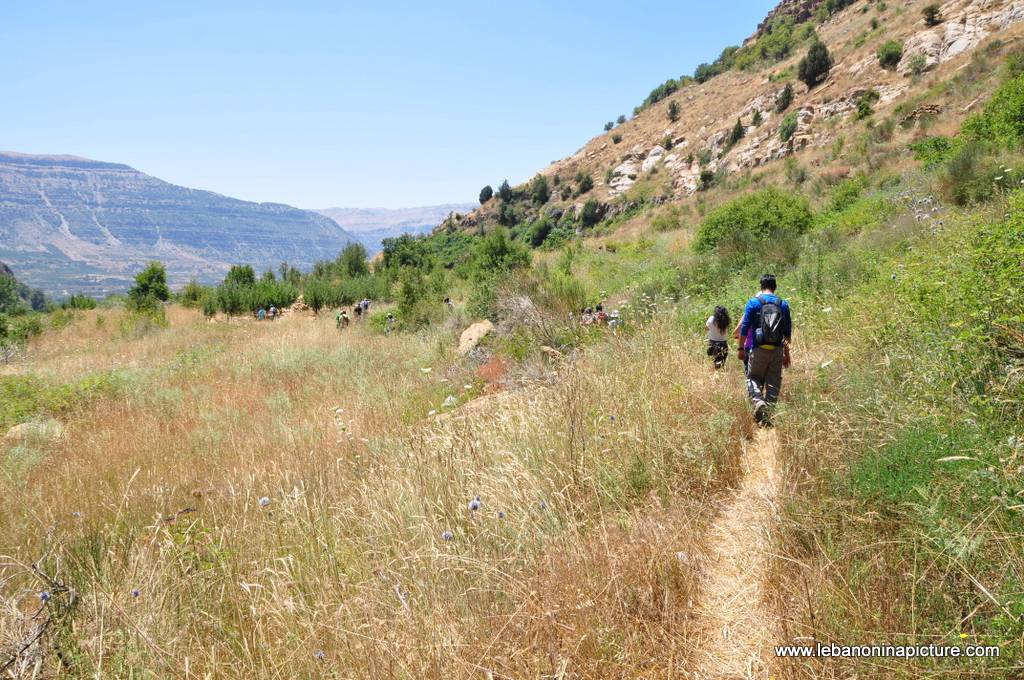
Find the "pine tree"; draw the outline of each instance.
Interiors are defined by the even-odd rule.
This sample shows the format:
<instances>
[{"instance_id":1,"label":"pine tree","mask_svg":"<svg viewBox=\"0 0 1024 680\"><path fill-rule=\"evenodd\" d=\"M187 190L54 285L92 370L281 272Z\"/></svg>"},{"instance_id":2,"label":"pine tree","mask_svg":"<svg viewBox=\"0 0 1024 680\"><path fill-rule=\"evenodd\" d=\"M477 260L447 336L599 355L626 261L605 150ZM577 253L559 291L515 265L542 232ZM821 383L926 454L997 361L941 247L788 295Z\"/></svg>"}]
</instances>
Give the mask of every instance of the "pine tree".
<instances>
[{"instance_id":1,"label":"pine tree","mask_svg":"<svg viewBox=\"0 0 1024 680\"><path fill-rule=\"evenodd\" d=\"M811 89L826 79L833 65L833 61L825 44L819 41L812 44L804 58L798 64L798 77Z\"/></svg>"}]
</instances>

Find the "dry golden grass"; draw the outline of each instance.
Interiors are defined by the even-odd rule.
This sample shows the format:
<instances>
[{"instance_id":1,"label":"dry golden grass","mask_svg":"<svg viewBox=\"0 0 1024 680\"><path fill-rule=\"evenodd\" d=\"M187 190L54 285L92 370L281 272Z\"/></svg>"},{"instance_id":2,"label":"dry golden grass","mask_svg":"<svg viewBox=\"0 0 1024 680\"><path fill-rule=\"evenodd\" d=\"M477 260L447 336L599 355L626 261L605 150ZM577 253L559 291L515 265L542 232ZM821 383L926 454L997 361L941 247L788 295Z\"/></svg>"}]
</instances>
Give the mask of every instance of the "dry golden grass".
<instances>
[{"instance_id":1,"label":"dry golden grass","mask_svg":"<svg viewBox=\"0 0 1024 680\"><path fill-rule=\"evenodd\" d=\"M62 440L37 446L38 463L0 478L0 585L7 607L0 628L0 646L5 650L30 637L39 591L50 590L53 621L35 654L45 670L58 668L57 648L73 674L110 676L261 677L531 677L564 671L576 677L664 677L689 667L694 628L692 605L700 588L699 546L715 500L739 481L739 454L749 423L737 375L714 375L690 336L659 320L631 337L609 337L533 385L482 399L443 417L427 417L451 393L465 403L481 393L470 366L454 360L450 332L382 337L361 326L339 335L330 320L296 317L273 323L209 323L188 312L171 310L171 326L136 341L95 325L96 313L85 314L65 330L43 336L19 371L66 379L115 368L127 376L122 392L76 411ZM466 504L479 494L483 508L471 513ZM73 600L55 582L74 588Z\"/></svg>"}]
</instances>

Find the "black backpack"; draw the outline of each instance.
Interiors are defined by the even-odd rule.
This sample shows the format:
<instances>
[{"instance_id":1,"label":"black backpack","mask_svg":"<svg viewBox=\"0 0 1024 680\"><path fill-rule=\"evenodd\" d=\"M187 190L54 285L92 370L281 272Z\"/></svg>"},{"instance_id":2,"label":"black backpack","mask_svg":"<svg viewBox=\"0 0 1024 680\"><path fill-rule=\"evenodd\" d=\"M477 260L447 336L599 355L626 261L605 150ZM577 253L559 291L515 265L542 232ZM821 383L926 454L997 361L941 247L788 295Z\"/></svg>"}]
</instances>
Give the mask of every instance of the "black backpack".
<instances>
[{"instance_id":1,"label":"black backpack","mask_svg":"<svg viewBox=\"0 0 1024 680\"><path fill-rule=\"evenodd\" d=\"M756 345L767 345L782 346L784 339L782 327L783 317L783 311L781 305L781 301L777 303L769 301L760 294L756 297L761 303L759 327L755 331Z\"/></svg>"}]
</instances>

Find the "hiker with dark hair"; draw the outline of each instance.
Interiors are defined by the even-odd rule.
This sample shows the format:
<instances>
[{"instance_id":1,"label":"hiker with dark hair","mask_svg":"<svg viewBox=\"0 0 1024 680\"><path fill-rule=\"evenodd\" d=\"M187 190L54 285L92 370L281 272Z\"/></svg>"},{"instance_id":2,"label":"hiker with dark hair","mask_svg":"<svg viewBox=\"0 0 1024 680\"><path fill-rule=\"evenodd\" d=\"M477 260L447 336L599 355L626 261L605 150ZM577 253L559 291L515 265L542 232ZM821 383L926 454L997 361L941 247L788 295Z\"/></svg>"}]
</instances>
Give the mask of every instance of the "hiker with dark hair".
<instances>
[{"instance_id":1,"label":"hiker with dark hair","mask_svg":"<svg viewBox=\"0 0 1024 680\"><path fill-rule=\"evenodd\" d=\"M353 312L355 316L355 320L358 322L361 318L362 314L362 308L361 303L356 303L353 308Z\"/></svg>"},{"instance_id":2,"label":"hiker with dark hair","mask_svg":"<svg viewBox=\"0 0 1024 680\"><path fill-rule=\"evenodd\" d=\"M608 318L602 304L598 304L596 307L596 312L594 316L595 320L599 325L603 325L607 323Z\"/></svg>"},{"instance_id":3,"label":"hiker with dark hair","mask_svg":"<svg viewBox=\"0 0 1024 680\"><path fill-rule=\"evenodd\" d=\"M726 333L731 322L730 316L726 308L722 306L717 306L712 316L708 318L706 325L708 342L707 355L713 358L715 368L720 370L728 357L729 347Z\"/></svg>"},{"instance_id":4,"label":"hiker with dark hair","mask_svg":"<svg viewBox=\"0 0 1024 680\"><path fill-rule=\"evenodd\" d=\"M777 283L774 274L764 274L760 281L760 293L747 302L740 328L740 336L746 338L750 334L752 347L748 353L747 380L748 394L753 407L755 420L766 427L771 424L771 413L778 399L781 388L783 369L790 364L789 346L792 330L792 320L788 303L776 294Z\"/></svg>"}]
</instances>

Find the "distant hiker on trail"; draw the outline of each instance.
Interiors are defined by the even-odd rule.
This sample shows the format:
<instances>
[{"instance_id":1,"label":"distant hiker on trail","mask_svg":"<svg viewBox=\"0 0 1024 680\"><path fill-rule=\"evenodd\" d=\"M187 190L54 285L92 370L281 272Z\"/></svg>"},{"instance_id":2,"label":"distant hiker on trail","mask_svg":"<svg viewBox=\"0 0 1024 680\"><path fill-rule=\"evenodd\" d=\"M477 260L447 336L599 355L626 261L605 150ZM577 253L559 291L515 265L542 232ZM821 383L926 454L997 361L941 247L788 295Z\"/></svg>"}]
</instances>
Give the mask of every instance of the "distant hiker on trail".
<instances>
[{"instance_id":1,"label":"distant hiker on trail","mask_svg":"<svg viewBox=\"0 0 1024 680\"><path fill-rule=\"evenodd\" d=\"M346 311L345 310L341 310L336 317L336 328L339 330L343 330L348 327L350 321Z\"/></svg>"},{"instance_id":2,"label":"distant hiker on trail","mask_svg":"<svg viewBox=\"0 0 1024 680\"><path fill-rule=\"evenodd\" d=\"M592 307L585 307L581 313L581 321L582 325L591 325L594 323L595 319Z\"/></svg>"},{"instance_id":3,"label":"distant hiker on trail","mask_svg":"<svg viewBox=\"0 0 1024 680\"><path fill-rule=\"evenodd\" d=\"M708 344L707 355L713 358L715 369L721 369L728 356L729 351L726 333L731 323L731 319L725 307L717 305L712 316L708 318L706 324Z\"/></svg>"},{"instance_id":4,"label":"distant hiker on trail","mask_svg":"<svg viewBox=\"0 0 1024 680\"><path fill-rule=\"evenodd\" d=\"M279 313L277 307L272 305L269 309L268 317L272 322L276 319Z\"/></svg>"},{"instance_id":5,"label":"distant hiker on trail","mask_svg":"<svg viewBox=\"0 0 1024 680\"><path fill-rule=\"evenodd\" d=\"M263 321L266 319L266 315L267 313L265 309L261 307L258 311L257 314L257 318L259 321Z\"/></svg>"},{"instance_id":6,"label":"distant hiker on trail","mask_svg":"<svg viewBox=\"0 0 1024 680\"><path fill-rule=\"evenodd\" d=\"M746 337L750 332L752 337L752 349L748 352L747 383L748 394L754 409L755 421L766 426L770 425L771 412L778 399L781 388L783 369L790 364L789 345L792 329L792 321L788 303L775 294L777 284L774 274L765 274L760 281L761 292L747 303L740 327L740 337Z\"/></svg>"},{"instance_id":7,"label":"distant hiker on trail","mask_svg":"<svg viewBox=\"0 0 1024 680\"><path fill-rule=\"evenodd\" d=\"M370 302L368 299L364 298L360 303L361 310L364 315L368 312L370 306Z\"/></svg>"},{"instance_id":8,"label":"distant hiker on trail","mask_svg":"<svg viewBox=\"0 0 1024 680\"><path fill-rule=\"evenodd\" d=\"M596 312L594 317L597 324L603 325L606 323L608 318L606 313L604 312L603 305L598 304L596 308Z\"/></svg>"},{"instance_id":9,"label":"distant hiker on trail","mask_svg":"<svg viewBox=\"0 0 1024 680\"><path fill-rule=\"evenodd\" d=\"M449 311L454 311L454 304L449 296L444 299L444 304L445 304Z\"/></svg>"},{"instance_id":10,"label":"distant hiker on trail","mask_svg":"<svg viewBox=\"0 0 1024 680\"><path fill-rule=\"evenodd\" d=\"M362 313L362 308L361 303L356 303L358 304L354 305L353 312L355 316L355 319L357 322L360 321Z\"/></svg>"},{"instance_id":11,"label":"distant hiker on trail","mask_svg":"<svg viewBox=\"0 0 1024 680\"><path fill-rule=\"evenodd\" d=\"M619 310L616 309L611 312L609 316L608 324L610 329L614 330L622 325L622 321L621 316Z\"/></svg>"},{"instance_id":12,"label":"distant hiker on trail","mask_svg":"<svg viewBox=\"0 0 1024 680\"><path fill-rule=\"evenodd\" d=\"M386 319L385 330L385 334L388 335L392 332L395 324L395 318L392 313L388 313Z\"/></svg>"}]
</instances>

